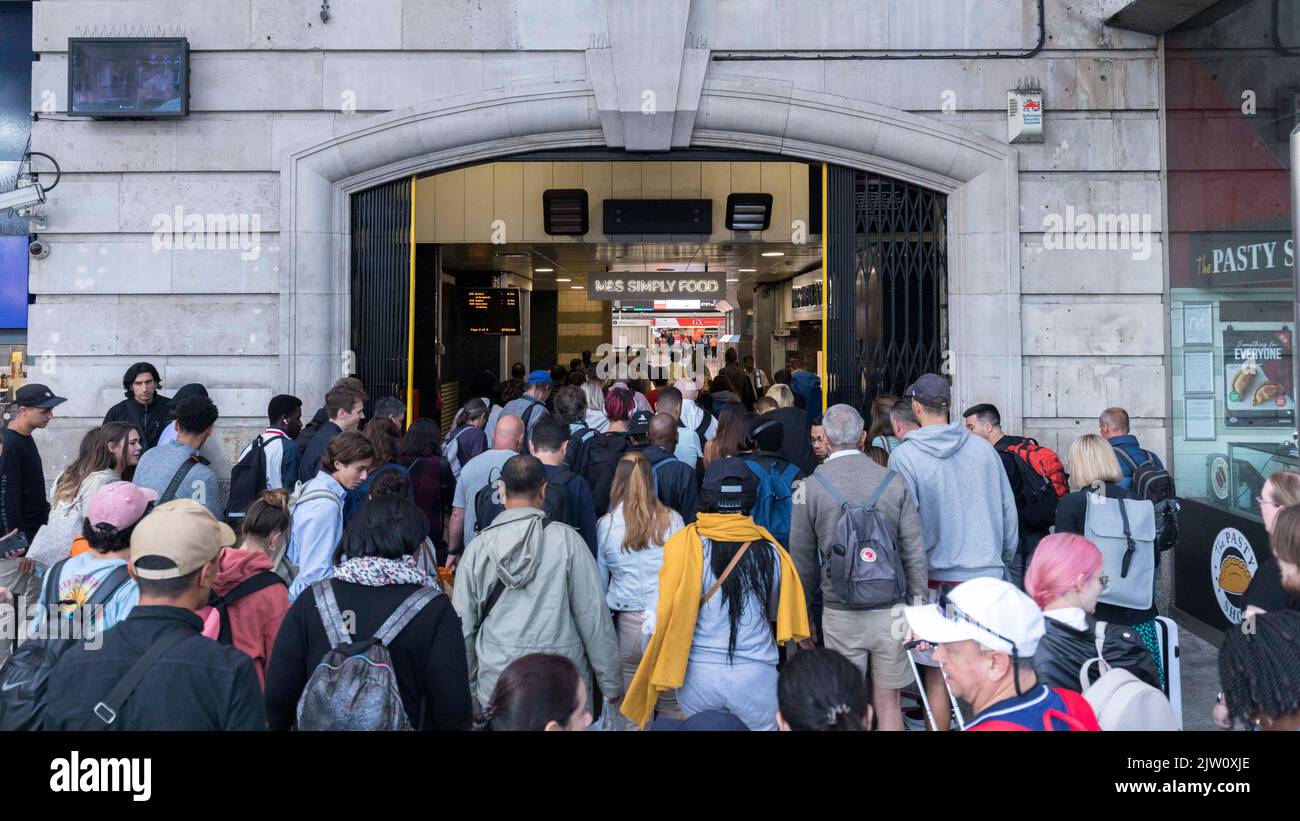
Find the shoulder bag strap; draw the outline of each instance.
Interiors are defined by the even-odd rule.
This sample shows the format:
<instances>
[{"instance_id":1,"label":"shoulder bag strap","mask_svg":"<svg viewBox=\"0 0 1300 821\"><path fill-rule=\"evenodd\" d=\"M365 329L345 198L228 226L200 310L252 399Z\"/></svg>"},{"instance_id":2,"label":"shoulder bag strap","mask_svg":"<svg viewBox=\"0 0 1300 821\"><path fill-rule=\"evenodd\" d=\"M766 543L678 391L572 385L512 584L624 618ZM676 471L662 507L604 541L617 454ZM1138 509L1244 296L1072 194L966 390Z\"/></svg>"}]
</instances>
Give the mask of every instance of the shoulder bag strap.
<instances>
[{"instance_id":1,"label":"shoulder bag strap","mask_svg":"<svg viewBox=\"0 0 1300 821\"><path fill-rule=\"evenodd\" d=\"M46 573L45 590L45 604L47 608L52 605L56 605L61 603L58 597L58 586L59 580L62 570L68 559L62 559L54 564Z\"/></svg>"},{"instance_id":2,"label":"shoulder bag strap","mask_svg":"<svg viewBox=\"0 0 1300 821\"><path fill-rule=\"evenodd\" d=\"M827 491L842 509L847 503L843 496L838 491L821 473L814 472L812 478L818 481Z\"/></svg>"},{"instance_id":3,"label":"shoulder bag strap","mask_svg":"<svg viewBox=\"0 0 1300 821\"><path fill-rule=\"evenodd\" d=\"M312 588L318 612L321 618L332 648L336 648L351 643L351 638L345 629L330 579L324 579L313 583Z\"/></svg>"},{"instance_id":4,"label":"shoulder bag strap","mask_svg":"<svg viewBox=\"0 0 1300 821\"><path fill-rule=\"evenodd\" d=\"M174 499L176 493L179 487L185 478L196 463L193 457L186 459L178 469L163 494L158 501L159 505L166 503Z\"/></svg>"},{"instance_id":5,"label":"shoulder bag strap","mask_svg":"<svg viewBox=\"0 0 1300 821\"><path fill-rule=\"evenodd\" d=\"M389 645L406 626L434 599L442 594L440 590L435 587L421 587L401 603L401 605L385 620L374 637L385 646Z\"/></svg>"},{"instance_id":6,"label":"shoulder bag strap","mask_svg":"<svg viewBox=\"0 0 1300 821\"><path fill-rule=\"evenodd\" d=\"M1127 545L1121 566L1121 578L1126 578L1133 558L1136 552L1136 544L1132 536L1125 503L1125 499L1117 500L1119 504L1124 536Z\"/></svg>"},{"instance_id":7,"label":"shoulder bag strap","mask_svg":"<svg viewBox=\"0 0 1300 821\"><path fill-rule=\"evenodd\" d=\"M505 589L504 583L498 578L483 605L483 610L479 620L480 627L484 623Z\"/></svg>"},{"instance_id":8,"label":"shoulder bag strap","mask_svg":"<svg viewBox=\"0 0 1300 821\"><path fill-rule=\"evenodd\" d=\"M736 553L726 567L721 575L699 601L701 609L707 602L718 590L729 576L752 544L752 541L746 541Z\"/></svg>"},{"instance_id":9,"label":"shoulder bag strap","mask_svg":"<svg viewBox=\"0 0 1300 821\"><path fill-rule=\"evenodd\" d=\"M1136 471L1138 465L1120 446L1112 446L1112 448L1123 460L1127 462L1131 469L1131 470Z\"/></svg>"},{"instance_id":10,"label":"shoulder bag strap","mask_svg":"<svg viewBox=\"0 0 1300 821\"><path fill-rule=\"evenodd\" d=\"M129 578L128 567L124 564L113 569L99 584L91 598L83 604L81 608L91 608L104 605Z\"/></svg>"},{"instance_id":11,"label":"shoulder bag strap","mask_svg":"<svg viewBox=\"0 0 1300 821\"><path fill-rule=\"evenodd\" d=\"M870 510L874 508L889 484L895 475L895 471L887 471L885 476L880 483L866 504L866 509Z\"/></svg>"},{"instance_id":12,"label":"shoulder bag strap","mask_svg":"<svg viewBox=\"0 0 1300 821\"><path fill-rule=\"evenodd\" d=\"M142 656L113 688L103 701L98 702L93 709L94 714L107 725L113 724L124 704L157 660L172 647L194 633L191 629L176 629L165 634L154 641Z\"/></svg>"}]
</instances>

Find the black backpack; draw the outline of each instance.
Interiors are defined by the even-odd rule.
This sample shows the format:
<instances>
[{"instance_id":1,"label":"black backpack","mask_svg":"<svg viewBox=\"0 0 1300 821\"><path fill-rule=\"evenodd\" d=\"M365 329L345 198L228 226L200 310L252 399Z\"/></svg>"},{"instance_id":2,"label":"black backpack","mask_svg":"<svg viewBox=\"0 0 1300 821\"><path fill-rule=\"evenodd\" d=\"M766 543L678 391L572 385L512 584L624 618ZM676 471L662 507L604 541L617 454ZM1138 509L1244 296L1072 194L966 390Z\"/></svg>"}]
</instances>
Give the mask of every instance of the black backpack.
<instances>
[{"instance_id":1,"label":"black backpack","mask_svg":"<svg viewBox=\"0 0 1300 821\"><path fill-rule=\"evenodd\" d=\"M529 423L532 416L540 408L544 414L549 412L545 404L530 396L524 396L530 403L524 412L521 419L524 433L519 452L522 454L528 454Z\"/></svg>"},{"instance_id":2,"label":"black backpack","mask_svg":"<svg viewBox=\"0 0 1300 821\"><path fill-rule=\"evenodd\" d=\"M554 480L548 478L543 504L544 524L555 522L569 523L570 512L567 497L567 486L577 475L567 470L562 470ZM490 477L487 485L475 494L475 511L476 517L474 530L476 534L487 528L504 509L504 504L496 490L496 480Z\"/></svg>"},{"instance_id":3,"label":"black backpack","mask_svg":"<svg viewBox=\"0 0 1300 821\"><path fill-rule=\"evenodd\" d=\"M220 644L231 646L233 641L231 625L228 610L231 605L244 597L275 584L288 585L280 575L271 570L264 570L241 582L223 596L218 596L214 590L210 592L208 604L219 613L219 629L218 640Z\"/></svg>"},{"instance_id":4,"label":"black backpack","mask_svg":"<svg viewBox=\"0 0 1300 821\"><path fill-rule=\"evenodd\" d=\"M288 438L277 434L264 441L263 434L255 438L247 454L234 465L231 471L230 489L224 518L229 522L237 522L245 516L247 509L267 488L265 447L271 440Z\"/></svg>"},{"instance_id":5,"label":"black backpack","mask_svg":"<svg viewBox=\"0 0 1300 821\"><path fill-rule=\"evenodd\" d=\"M38 636L25 641L0 669L0 731L42 729L49 679L58 660L75 645L85 640L83 636L64 638L59 637L64 617L47 611L41 630L54 634L43 638ZM104 606L130 578L125 564L115 568L97 587L94 594L78 610L78 618L90 608ZM63 566L68 560L64 559L50 568L46 575L44 600L47 606L66 603L58 600L58 582Z\"/></svg>"},{"instance_id":6,"label":"black backpack","mask_svg":"<svg viewBox=\"0 0 1300 821\"><path fill-rule=\"evenodd\" d=\"M594 437L587 445L587 462L580 473L587 482L592 492L596 517L602 516L608 511L611 488L618 461L631 447L629 436L621 432L608 432Z\"/></svg>"},{"instance_id":7,"label":"black backpack","mask_svg":"<svg viewBox=\"0 0 1300 821\"><path fill-rule=\"evenodd\" d=\"M1178 517L1181 506L1176 496L1176 489L1172 475L1157 463L1153 453L1144 450L1145 460L1139 465L1122 448L1114 447L1115 454L1127 463L1132 471L1130 489L1134 498L1151 501L1154 507L1157 531L1155 542L1159 551L1169 550L1177 544L1179 533Z\"/></svg>"},{"instance_id":8,"label":"black backpack","mask_svg":"<svg viewBox=\"0 0 1300 821\"><path fill-rule=\"evenodd\" d=\"M998 451L1003 459L1009 459L1015 471L1016 479L1014 490L1015 499L1018 515L1025 528L1033 532L1044 531L1054 525L1059 498L1049 478L1041 474L1025 459L1009 448Z\"/></svg>"},{"instance_id":9,"label":"black backpack","mask_svg":"<svg viewBox=\"0 0 1300 821\"><path fill-rule=\"evenodd\" d=\"M571 433L568 441L568 445L565 456L565 465L573 472L581 474L587 465L590 442L598 435L595 430L584 425L579 429Z\"/></svg>"}]
</instances>

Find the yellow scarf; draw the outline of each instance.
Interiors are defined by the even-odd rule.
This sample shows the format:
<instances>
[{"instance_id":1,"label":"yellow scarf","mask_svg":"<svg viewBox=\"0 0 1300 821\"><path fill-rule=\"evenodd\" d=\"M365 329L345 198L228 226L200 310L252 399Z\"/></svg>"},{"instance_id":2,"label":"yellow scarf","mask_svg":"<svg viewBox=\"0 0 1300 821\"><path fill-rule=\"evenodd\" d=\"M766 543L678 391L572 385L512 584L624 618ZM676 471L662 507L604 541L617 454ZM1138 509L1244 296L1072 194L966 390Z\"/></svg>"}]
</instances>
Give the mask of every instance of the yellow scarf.
<instances>
[{"instance_id":1,"label":"yellow scarf","mask_svg":"<svg viewBox=\"0 0 1300 821\"><path fill-rule=\"evenodd\" d=\"M673 535L665 545L663 565L660 572L656 628L621 706L621 712L643 728L649 721L660 693L679 688L683 683L702 595L703 552L701 536L715 541L740 542L765 539L775 545L781 566L777 622L777 641L781 644L810 637L805 597L798 573L789 554L766 529L754 523L748 515L700 513L697 521Z\"/></svg>"}]
</instances>

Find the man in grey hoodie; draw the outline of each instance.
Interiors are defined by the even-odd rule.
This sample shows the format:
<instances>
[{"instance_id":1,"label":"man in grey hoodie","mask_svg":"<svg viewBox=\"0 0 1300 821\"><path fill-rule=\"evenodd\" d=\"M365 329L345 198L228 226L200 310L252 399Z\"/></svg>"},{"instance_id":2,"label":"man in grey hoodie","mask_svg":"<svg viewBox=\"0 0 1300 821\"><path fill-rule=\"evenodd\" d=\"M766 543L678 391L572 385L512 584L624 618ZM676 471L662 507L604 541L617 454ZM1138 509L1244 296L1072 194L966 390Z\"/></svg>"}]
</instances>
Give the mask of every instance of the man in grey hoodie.
<instances>
[{"instance_id":1,"label":"man in grey hoodie","mask_svg":"<svg viewBox=\"0 0 1300 821\"><path fill-rule=\"evenodd\" d=\"M588 699L594 699L593 679L612 707L622 698L622 673L616 635L597 573L596 562L578 530L559 522L545 524L542 508L546 483L544 467L535 456L521 455L510 458L501 470L504 510L470 542L458 567L452 602L461 619L467 654L471 694L479 704L487 704L501 672L514 660L530 653L552 653L565 656L586 674Z\"/></svg>"},{"instance_id":2,"label":"man in grey hoodie","mask_svg":"<svg viewBox=\"0 0 1300 821\"><path fill-rule=\"evenodd\" d=\"M987 441L971 434L962 424L950 424L951 391L946 379L936 374L924 374L904 392L921 427L907 435L890 456L889 468L902 475L918 505L929 568L929 587L944 599L947 590L964 581L982 576L1003 579L1018 547L1018 517L1014 496L997 452ZM940 728L945 730L949 716L945 689L937 667L927 671L927 687Z\"/></svg>"}]
</instances>

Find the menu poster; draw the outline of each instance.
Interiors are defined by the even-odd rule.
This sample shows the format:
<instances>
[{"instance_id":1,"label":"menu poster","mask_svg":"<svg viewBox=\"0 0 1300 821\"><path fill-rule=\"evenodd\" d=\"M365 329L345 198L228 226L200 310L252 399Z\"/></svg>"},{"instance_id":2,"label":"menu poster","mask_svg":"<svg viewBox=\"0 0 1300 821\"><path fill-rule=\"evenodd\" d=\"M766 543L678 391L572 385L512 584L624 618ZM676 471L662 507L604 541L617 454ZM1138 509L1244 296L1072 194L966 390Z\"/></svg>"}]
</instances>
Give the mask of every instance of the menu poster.
<instances>
[{"instance_id":1,"label":"menu poster","mask_svg":"<svg viewBox=\"0 0 1300 821\"><path fill-rule=\"evenodd\" d=\"M1295 395L1292 373L1292 332L1280 327L1266 330L1223 330L1225 389L1225 426L1230 427L1295 427Z\"/></svg>"}]
</instances>

